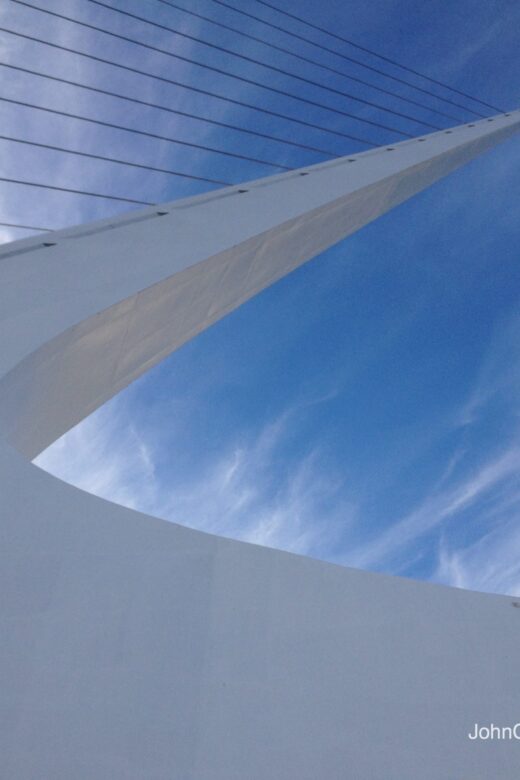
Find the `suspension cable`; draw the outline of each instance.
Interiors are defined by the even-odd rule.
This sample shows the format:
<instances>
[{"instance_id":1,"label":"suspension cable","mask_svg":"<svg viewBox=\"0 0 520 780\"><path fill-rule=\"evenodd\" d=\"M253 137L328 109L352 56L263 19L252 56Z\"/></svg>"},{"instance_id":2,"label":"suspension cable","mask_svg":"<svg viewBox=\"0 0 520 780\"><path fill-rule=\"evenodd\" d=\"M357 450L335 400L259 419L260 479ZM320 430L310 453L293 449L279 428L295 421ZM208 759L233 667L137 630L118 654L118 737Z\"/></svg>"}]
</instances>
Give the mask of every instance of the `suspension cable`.
<instances>
[{"instance_id":1,"label":"suspension cable","mask_svg":"<svg viewBox=\"0 0 520 780\"><path fill-rule=\"evenodd\" d=\"M172 108L167 106L124 95L96 87L27 68L0 61L0 66L49 80L127 101L136 104L157 109L181 116L222 127L235 130L309 151L331 157L338 156L335 152L300 143L228 123Z\"/></svg>"},{"instance_id":2,"label":"suspension cable","mask_svg":"<svg viewBox=\"0 0 520 780\"><path fill-rule=\"evenodd\" d=\"M339 35L278 7L265 0L255 0L260 4L270 8L288 17L298 21L310 27L333 37L356 48L379 58L389 63L420 77L469 99L478 102L487 107L499 113L503 113L502 110L478 98L476 98L458 89L424 74L372 50L355 43L351 40Z\"/></svg>"},{"instance_id":3,"label":"suspension cable","mask_svg":"<svg viewBox=\"0 0 520 780\"><path fill-rule=\"evenodd\" d=\"M21 144L68 154L122 165L150 171L163 173L175 176L217 185L229 186L230 182L193 175L188 174L177 171L147 165L92 153L76 150L55 145L18 138L4 135L0 135L0 140Z\"/></svg>"},{"instance_id":4,"label":"suspension cable","mask_svg":"<svg viewBox=\"0 0 520 780\"><path fill-rule=\"evenodd\" d=\"M24 0L10 0L10 2L25 6L40 12L101 33L109 36L167 56L237 80L298 101L339 115L348 117L357 121L390 131L404 137L413 138L413 135L384 124L358 116L349 112L336 108L327 105L263 83L201 62L156 46L142 42L128 36L113 32L97 26L47 9L43 9ZM91 2L99 2L99 0L87 0ZM120 9L112 9L118 12Z\"/></svg>"},{"instance_id":5,"label":"suspension cable","mask_svg":"<svg viewBox=\"0 0 520 780\"><path fill-rule=\"evenodd\" d=\"M102 126L164 141L208 152L220 154L226 156L285 170L291 170L291 168L282 164L269 162L237 153L222 150L157 134L150 132L129 127L60 110L41 106L26 102L0 96L0 101L33 109Z\"/></svg>"},{"instance_id":6,"label":"suspension cable","mask_svg":"<svg viewBox=\"0 0 520 780\"><path fill-rule=\"evenodd\" d=\"M0 31L21 38L44 45L48 47L136 74L171 85L225 102L259 112L269 116L279 118L333 135L358 142L370 147L376 146L372 141L328 127L265 108L194 86L144 70L116 62L108 59L59 44L51 42L41 38L16 31L0 26Z\"/></svg>"},{"instance_id":7,"label":"suspension cable","mask_svg":"<svg viewBox=\"0 0 520 780\"><path fill-rule=\"evenodd\" d=\"M377 109L433 129L443 129L438 126L409 115L386 107L378 103L364 99L350 93L329 86L260 60L234 51L220 45L216 44L166 25L148 19L133 13L112 6L100 0L86 0L89 2L104 8L110 11L174 34L197 43L275 72L293 78L310 85Z\"/></svg>"},{"instance_id":8,"label":"suspension cable","mask_svg":"<svg viewBox=\"0 0 520 780\"><path fill-rule=\"evenodd\" d=\"M0 222L0 227L4 227L21 229L34 231L45 232L53 232L51 228L39 227L26 225L15 223L4 222Z\"/></svg>"},{"instance_id":9,"label":"suspension cable","mask_svg":"<svg viewBox=\"0 0 520 780\"><path fill-rule=\"evenodd\" d=\"M62 192L77 194L95 198L99 198L123 202L127 203L152 206L152 205L158 205L152 202L106 194L98 193L71 188L34 182L3 177L0 177L0 182L2 182L25 186L52 190Z\"/></svg>"},{"instance_id":10,"label":"suspension cable","mask_svg":"<svg viewBox=\"0 0 520 780\"><path fill-rule=\"evenodd\" d=\"M314 46L323 51L327 52L394 81L412 88L423 93L462 109L467 112L483 118L486 116L475 109L463 105L449 98L441 96L425 88L419 86L411 82L391 74L381 69L346 54L342 53L323 44L318 43L310 38L292 31L280 25L273 23L235 6L231 5L224 0L210 0L210 1L227 8L241 15L259 22L271 28L284 33L294 38Z\"/></svg>"},{"instance_id":11,"label":"suspension cable","mask_svg":"<svg viewBox=\"0 0 520 780\"><path fill-rule=\"evenodd\" d=\"M461 118L444 112L432 106L417 101L393 91L364 80L351 74L328 65L317 60L303 55L260 37L251 34L232 26L218 21L212 18L178 5L170 0L156 0L156 1L188 15L206 21L215 26L232 32L244 38L260 43L269 48L286 54L292 57L340 76L410 104L457 122L463 121Z\"/></svg>"}]
</instances>

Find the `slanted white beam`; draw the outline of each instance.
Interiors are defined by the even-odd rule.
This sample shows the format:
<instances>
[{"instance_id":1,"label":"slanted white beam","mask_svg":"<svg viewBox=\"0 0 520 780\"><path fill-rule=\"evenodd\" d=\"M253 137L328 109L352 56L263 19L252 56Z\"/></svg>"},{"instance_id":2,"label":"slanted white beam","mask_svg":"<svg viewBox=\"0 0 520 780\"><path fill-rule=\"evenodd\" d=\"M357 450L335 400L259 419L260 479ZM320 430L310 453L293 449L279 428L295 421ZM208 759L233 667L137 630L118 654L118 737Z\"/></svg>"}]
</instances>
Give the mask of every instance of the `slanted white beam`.
<instances>
[{"instance_id":1,"label":"slanted white beam","mask_svg":"<svg viewBox=\"0 0 520 780\"><path fill-rule=\"evenodd\" d=\"M457 777L517 779L518 744L472 742L467 736L475 722L513 725L519 719L520 677L517 672L520 614L507 599L349 570L276 551L210 536L134 512L81 492L38 470L29 459L166 355L267 286L520 128L519 111L383 148L112 219L10 244L0 251L0 525L3 543L0 573L2 651L0 667L1 713L0 752L6 777L202 780L371 777L434 780Z\"/></svg>"}]
</instances>

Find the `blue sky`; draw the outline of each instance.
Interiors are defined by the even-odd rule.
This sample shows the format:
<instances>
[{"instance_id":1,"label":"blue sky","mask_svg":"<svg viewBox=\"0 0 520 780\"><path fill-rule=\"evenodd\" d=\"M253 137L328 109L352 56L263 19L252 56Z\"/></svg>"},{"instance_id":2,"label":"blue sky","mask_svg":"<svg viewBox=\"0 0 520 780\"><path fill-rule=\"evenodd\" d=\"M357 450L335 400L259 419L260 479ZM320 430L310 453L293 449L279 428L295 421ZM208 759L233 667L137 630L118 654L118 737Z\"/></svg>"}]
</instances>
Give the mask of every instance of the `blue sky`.
<instances>
[{"instance_id":1,"label":"blue sky","mask_svg":"<svg viewBox=\"0 0 520 780\"><path fill-rule=\"evenodd\" d=\"M62 438L37 460L39 465L85 489L159 516L209 531L349 565L487 591L520 594L520 457L519 414L520 368L518 139L512 139L312 261L198 337ZM517 2L362 2L322 4L318 23L507 110L518 106L516 40L520 11ZM51 18L5 0L0 11L0 25L126 63L382 144L399 136L257 88ZM337 155L366 149L358 143L111 68L4 34L1 60L328 149ZM2 95L294 166L325 159L315 154L0 68ZM3 103L5 134L234 181L266 175L277 170ZM0 142L2 175L158 201L204 191L198 183ZM224 55L80 0L36 0L33 4L63 13L324 103L419 135L425 128ZM446 126L457 123L356 85L172 10L154 0L108 0L111 4L322 82ZM0 220L58 227L127 210L124 204L3 184ZM199 0L189 8L308 55L466 119L471 115L255 24L207 0ZM336 47L342 45L276 15L252 0L234 4ZM314 3L278 0L286 8L313 19ZM345 46L341 50L380 67L382 63ZM3 228L0 238L11 241L25 233Z\"/></svg>"}]
</instances>

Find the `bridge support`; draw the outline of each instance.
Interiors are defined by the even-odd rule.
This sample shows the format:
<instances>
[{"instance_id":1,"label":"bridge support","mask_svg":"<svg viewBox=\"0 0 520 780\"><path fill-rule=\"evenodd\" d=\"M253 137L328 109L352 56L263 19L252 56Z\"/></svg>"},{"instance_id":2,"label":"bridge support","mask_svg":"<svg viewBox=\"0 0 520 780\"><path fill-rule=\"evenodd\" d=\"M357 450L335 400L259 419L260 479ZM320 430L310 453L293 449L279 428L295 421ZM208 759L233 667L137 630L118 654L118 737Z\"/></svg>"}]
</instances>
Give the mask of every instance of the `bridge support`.
<instances>
[{"instance_id":1,"label":"bridge support","mask_svg":"<svg viewBox=\"0 0 520 780\"><path fill-rule=\"evenodd\" d=\"M476 725L513 726L520 720L518 658L520 615L509 598L474 593L346 569L286 553L219 538L137 513L77 490L38 469L30 461L50 443L165 356L277 279L519 129L520 111L383 148L104 221L10 244L0 251L0 614L2 639L0 653L1 773L11 780L117 780L301 780L363 778L393 780L518 779L518 744L468 739Z\"/></svg>"}]
</instances>

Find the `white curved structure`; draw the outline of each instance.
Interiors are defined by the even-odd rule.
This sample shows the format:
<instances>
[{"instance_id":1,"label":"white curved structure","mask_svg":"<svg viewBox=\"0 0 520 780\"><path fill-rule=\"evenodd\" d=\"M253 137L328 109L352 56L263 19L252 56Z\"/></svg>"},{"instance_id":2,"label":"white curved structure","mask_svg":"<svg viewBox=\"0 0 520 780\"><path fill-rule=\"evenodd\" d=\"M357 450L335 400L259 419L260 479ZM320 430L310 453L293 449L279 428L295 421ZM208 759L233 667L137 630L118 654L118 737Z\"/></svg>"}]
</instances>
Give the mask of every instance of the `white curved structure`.
<instances>
[{"instance_id":1,"label":"white curved structure","mask_svg":"<svg viewBox=\"0 0 520 780\"><path fill-rule=\"evenodd\" d=\"M468 740L473 724L508 726L520 721L520 610L512 608L511 600L345 569L282 552L217 538L131 511L75 489L38 469L29 461L65 431L185 341L294 268L520 128L520 113L513 113L362 154L91 225L12 243L0 251L0 420L1 560L0 775L11 780L338 780L348 778L378 780L518 780L519 742Z\"/></svg>"}]
</instances>

